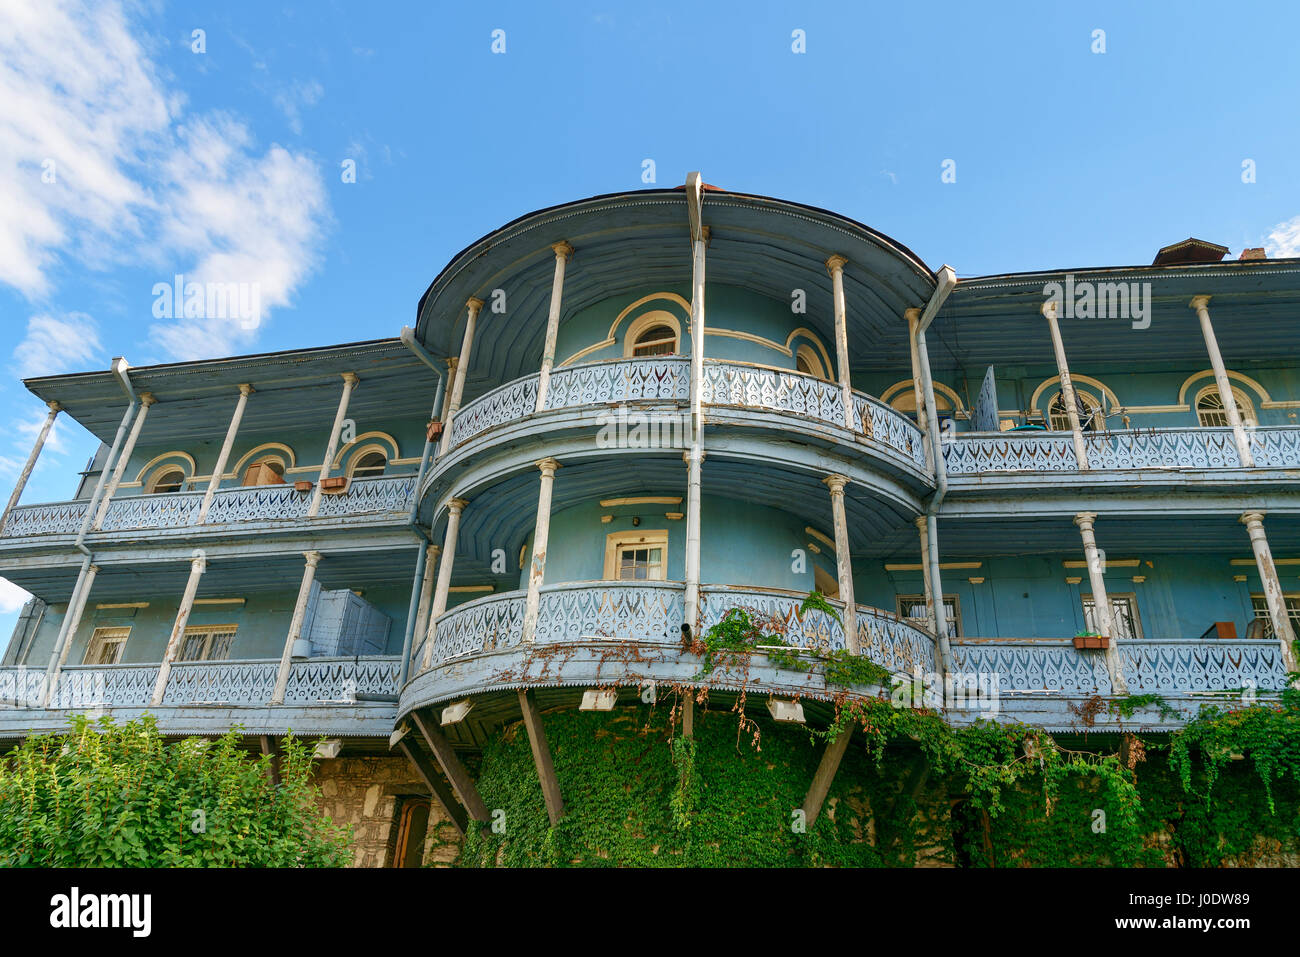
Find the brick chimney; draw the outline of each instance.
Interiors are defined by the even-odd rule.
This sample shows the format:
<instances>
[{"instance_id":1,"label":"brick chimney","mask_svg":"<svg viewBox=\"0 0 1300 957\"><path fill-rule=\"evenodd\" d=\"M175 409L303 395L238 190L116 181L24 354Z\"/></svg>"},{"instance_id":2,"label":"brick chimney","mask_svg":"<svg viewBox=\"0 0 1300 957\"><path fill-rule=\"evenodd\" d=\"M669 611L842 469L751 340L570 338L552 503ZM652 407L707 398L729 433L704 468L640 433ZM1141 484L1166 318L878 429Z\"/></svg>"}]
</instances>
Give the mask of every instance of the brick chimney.
<instances>
[{"instance_id":1,"label":"brick chimney","mask_svg":"<svg viewBox=\"0 0 1300 957\"><path fill-rule=\"evenodd\" d=\"M1263 260L1267 259L1265 248L1247 248L1242 250L1239 256L1239 260Z\"/></svg>"}]
</instances>

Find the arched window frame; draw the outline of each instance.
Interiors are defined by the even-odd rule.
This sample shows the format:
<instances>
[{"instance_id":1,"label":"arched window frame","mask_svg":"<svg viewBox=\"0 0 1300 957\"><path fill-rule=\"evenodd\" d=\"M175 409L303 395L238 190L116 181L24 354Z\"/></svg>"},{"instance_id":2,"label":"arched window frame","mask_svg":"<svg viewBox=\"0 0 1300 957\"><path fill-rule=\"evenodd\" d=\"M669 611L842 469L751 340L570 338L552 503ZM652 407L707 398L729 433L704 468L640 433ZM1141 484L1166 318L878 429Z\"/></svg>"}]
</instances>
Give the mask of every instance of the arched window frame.
<instances>
[{"instance_id":1,"label":"arched window frame","mask_svg":"<svg viewBox=\"0 0 1300 957\"><path fill-rule=\"evenodd\" d=\"M145 494L170 494L184 490L185 485L189 478L182 466L174 462L161 464L152 472L144 484ZM179 478L173 483L164 483L168 485L174 484L175 488L159 488L164 484L163 480L174 473Z\"/></svg>"},{"instance_id":2,"label":"arched window frame","mask_svg":"<svg viewBox=\"0 0 1300 957\"><path fill-rule=\"evenodd\" d=\"M1070 431L1071 427L1065 405L1064 391L1058 390L1049 399L1046 412L1048 426L1051 431ZM1076 396L1089 412L1098 413L1103 408L1100 400L1091 392L1075 388ZM1104 431L1104 424L1094 417L1090 421L1080 420L1084 431ZM1060 412L1055 411L1058 403L1060 404Z\"/></svg>"},{"instance_id":3,"label":"arched window frame","mask_svg":"<svg viewBox=\"0 0 1300 957\"><path fill-rule=\"evenodd\" d=\"M810 343L801 343L795 351L796 370L822 380L828 380L828 372L816 350ZM807 370L799 370L798 366L801 362L808 366Z\"/></svg>"},{"instance_id":4,"label":"arched window frame","mask_svg":"<svg viewBox=\"0 0 1300 957\"><path fill-rule=\"evenodd\" d=\"M681 324L677 318L665 310L653 310L639 316L630 324L624 337L624 358L635 358L637 345L647 345L638 341L646 331L662 326L672 330L672 355L681 355Z\"/></svg>"},{"instance_id":5,"label":"arched window frame","mask_svg":"<svg viewBox=\"0 0 1300 957\"><path fill-rule=\"evenodd\" d=\"M1198 391L1193 402L1193 408L1199 425L1204 428L1217 427L1226 427L1228 423L1226 410L1222 404L1217 384L1210 384ZM1258 426L1258 419L1253 403L1245 391L1232 385L1232 392L1243 424L1253 428ZM1203 412L1222 417L1222 422L1207 423L1202 414ZM1209 400L1208 404L1216 407L1202 409L1202 403Z\"/></svg>"}]
</instances>

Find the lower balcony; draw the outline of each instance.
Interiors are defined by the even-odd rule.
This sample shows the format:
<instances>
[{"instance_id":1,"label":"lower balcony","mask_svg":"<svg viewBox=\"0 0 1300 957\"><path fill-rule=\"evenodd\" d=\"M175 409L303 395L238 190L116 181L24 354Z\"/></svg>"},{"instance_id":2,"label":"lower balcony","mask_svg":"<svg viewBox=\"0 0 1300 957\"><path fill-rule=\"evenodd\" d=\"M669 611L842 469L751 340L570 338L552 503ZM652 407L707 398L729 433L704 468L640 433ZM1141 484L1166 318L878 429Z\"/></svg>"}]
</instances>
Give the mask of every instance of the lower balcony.
<instances>
[{"instance_id":1,"label":"lower balcony","mask_svg":"<svg viewBox=\"0 0 1300 957\"><path fill-rule=\"evenodd\" d=\"M157 717L160 729L169 734L220 734L237 725L250 734L282 734L290 729L300 735L387 736L392 728L400 660L396 655L351 658L315 658L292 663L283 704L270 704L279 667L279 660L177 662L172 668L160 707L149 707L160 664L86 665L64 667L44 707L47 690L45 670L26 667L0 667L0 737L12 738L63 728L73 713L109 714L122 721L148 711Z\"/></svg>"}]
</instances>

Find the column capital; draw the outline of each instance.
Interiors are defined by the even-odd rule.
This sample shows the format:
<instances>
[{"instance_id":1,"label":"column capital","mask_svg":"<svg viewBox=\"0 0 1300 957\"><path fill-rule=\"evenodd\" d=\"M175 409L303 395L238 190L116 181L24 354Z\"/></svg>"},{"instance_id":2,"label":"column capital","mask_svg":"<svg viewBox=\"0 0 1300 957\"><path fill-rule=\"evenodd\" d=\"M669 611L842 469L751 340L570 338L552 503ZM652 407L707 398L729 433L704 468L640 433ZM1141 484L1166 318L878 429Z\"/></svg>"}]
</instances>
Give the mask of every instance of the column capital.
<instances>
[{"instance_id":1,"label":"column capital","mask_svg":"<svg viewBox=\"0 0 1300 957\"><path fill-rule=\"evenodd\" d=\"M1211 296L1207 295L1196 295L1189 301L1189 308L1197 310L1207 309Z\"/></svg>"},{"instance_id":2,"label":"column capital","mask_svg":"<svg viewBox=\"0 0 1300 957\"><path fill-rule=\"evenodd\" d=\"M1040 307L1040 312L1045 318L1052 319L1057 317L1059 303L1054 299L1048 299Z\"/></svg>"},{"instance_id":3,"label":"column capital","mask_svg":"<svg viewBox=\"0 0 1300 957\"><path fill-rule=\"evenodd\" d=\"M100 565L92 564L87 567L87 573L93 575L97 575L100 570Z\"/></svg>"},{"instance_id":4,"label":"column capital","mask_svg":"<svg viewBox=\"0 0 1300 957\"><path fill-rule=\"evenodd\" d=\"M918 321L922 311L919 307L913 307L904 310L904 318L910 323L916 321Z\"/></svg>"},{"instance_id":5,"label":"column capital","mask_svg":"<svg viewBox=\"0 0 1300 957\"><path fill-rule=\"evenodd\" d=\"M322 553L315 550L311 550L303 553L308 567L314 568L318 565L322 558Z\"/></svg>"},{"instance_id":6,"label":"column capital","mask_svg":"<svg viewBox=\"0 0 1300 957\"><path fill-rule=\"evenodd\" d=\"M692 453L689 448L683 451L682 456L682 461L688 465L691 463L691 457ZM707 452L702 449L699 452L699 459L702 464L707 457Z\"/></svg>"},{"instance_id":7,"label":"column capital","mask_svg":"<svg viewBox=\"0 0 1300 957\"><path fill-rule=\"evenodd\" d=\"M355 386L360 382L359 376L352 372L346 372L341 374L346 383Z\"/></svg>"},{"instance_id":8,"label":"column capital","mask_svg":"<svg viewBox=\"0 0 1300 957\"><path fill-rule=\"evenodd\" d=\"M914 523L919 530L925 531L928 529L927 516L923 515L915 517Z\"/></svg>"},{"instance_id":9,"label":"column capital","mask_svg":"<svg viewBox=\"0 0 1300 957\"><path fill-rule=\"evenodd\" d=\"M441 554L442 546L435 544L429 544L426 549L427 559L436 559Z\"/></svg>"},{"instance_id":10,"label":"column capital","mask_svg":"<svg viewBox=\"0 0 1300 957\"><path fill-rule=\"evenodd\" d=\"M838 254L833 254L824 262L829 274L833 276L838 272L842 272L844 266L848 264L849 260L845 257Z\"/></svg>"},{"instance_id":11,"label":"column capital","mask_svg":"<svg viewBox=\"0 0 1300 957\"><path fill-rule=\"evenodd\" d=\"M142 405L147 408L157 403L157 400L153 393L149 392L145 392L140 395Z\"/></svg>"},{"instance_id":12,"label":"column capital","mask_svg":"<svg viewBox=\"0 0 1300 957\"><path fill-rule=\"evenodd\" d=\"M1249 527L1255 525L1262 525L1263 520L1265 513L1262 511L1249 511L1241 515L1239 519L1241 523L1245 524Z\"/></svg>"},{"instance_id":13,"label":"column capital","mask_svg":"<svg viewBox=\"0 0 1300 957\"><path fill-rule=\"evenodd\" d=\"M1080 512L1075 515L1073 520L1076 525L1081 528L1092 528L1097 516L1097 512Z\"/></svg>"},{"instance_id":14,"label":"column capital","mask_svg":"<svg viewBox=\"0 0 1300 957\"><path fill-rule=\"evenodd\" d=\"M534 463L545 476L549 477L553 476L556 470L561 467L559 462L552 457L548 457Z\"/></svg>"},{"instance_id":15,"label":"column capital","mask_svg":"<svg viewBox=\"0 0 1300 957\"><path fill-rule=\"evenodd\" d=\"M450 513L459 515L468 505L470 501L460 498L454 498L449 501L447 506Z\"/></svg>"},{"instance_id":16,"label":"column capital","mask_svg":"<svg viewBox=\"0 0 1300 957\"><path fill-rule=\"evenodd\" d=\"M446 361L448 366L448 371L449 375L453 375L459 363L459 356L449 356Z\"/></svg>"},{"instance_id":17,"label":"column capital","mask_svg":"<svg viewBox=\"0 0 1300 957\"><path fill-rule=\"evenodd\" d=\"M249 383L243 383L238 386L240 394L244 396L249 396L255 392L254 387Z\"/></svg>"},{"instance_id":18,"label":"column capital","mask_svg":"<svg viewBox=\"0 0 1300 957\"><path fill-rule=\"evenodd\" d=\"M554 252L557 259L562 259L567 261L574 253L574 247L566 241L562 240L551 245L551 248Z\"/></svg>"},{"instance_id":19,"label":"column capital","mask_svg":"<svg viewBox=\"0 0 1300 957\"><path fill-rule=\"evenodd\" d=\"M467 307L471 315L476 315L481 309L485 303L485 301L477 297L470 297L467 301Z\"/></svg>"},{"instance_id":20,"label":"column capital","mask_svg":"<svg viewBox=\"0 0 1300 957\"><path fill-rule=\"evenodd\" d=\"M46 404L52 413L60 413L63 409L61 403L55 400L51 400Z\"/></svg>"},{"instance_id":21,"label":"column capital","mask_svg":"<svg viewBox=\"0 0 1300 957\"><path fill-rule=\"evenodd\" d=\"M201 572L206 570L207 559L204 551L200 549L195 549L192 554L191 560L192 570L196 570Z\"/></svg>"},{"instance_id":22,"label":"column capital","mask_svg":"<svg viewBox=\"0 0 1300 957\"><path fill-rule=\"evenodd\" d=\"M845 487L849 482L848 477L842 474L837 473L826 476L822 481L830 488L832 495L838 495L842 494Z\"/></svg>"}]
</instances>

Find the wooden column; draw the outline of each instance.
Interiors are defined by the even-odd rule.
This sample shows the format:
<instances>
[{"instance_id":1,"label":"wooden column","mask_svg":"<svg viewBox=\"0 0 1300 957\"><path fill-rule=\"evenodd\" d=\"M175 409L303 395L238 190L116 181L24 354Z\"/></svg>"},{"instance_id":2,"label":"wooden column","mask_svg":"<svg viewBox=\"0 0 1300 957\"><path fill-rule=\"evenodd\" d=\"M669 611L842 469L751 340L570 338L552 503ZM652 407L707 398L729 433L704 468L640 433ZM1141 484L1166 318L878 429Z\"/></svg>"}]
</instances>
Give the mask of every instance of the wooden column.
<instances>
[{"instance_id":1,"label":"wooden column","mask_svg":"<svg viewBox=\"0 0 1300 957\"><path fill-rule=\"evenodd\" d=\"M699 621L701 559L700 555L703 442L703 368L705 348L705 307L706 251L710 232L702 221L702 181L697 171L688 175L686 186L690 234L692 243L691 350L690 378L691 430L690 447L682 454L688 470L685 556L684 623L689 629L693 638L698 637Z\"/></svg>"},{"instance_id":2,"label":"wooden column","mask_svg":"<svg viewBox=\"0 0 1300 957\"><path fill-rule=\"evenodd\" d=\"M428 545L425 549L425 560L420 588L419 601L417 608L413 633L416 642L422 642L428 630L434 587L438 570L438 559L442 549L437 545Z\"/></svg>"},{"instance_id":3,"label":"wooden column","mask_svg":"<svg viewBox=\"0 0 1300 957\"><path fill-rule=\"evenodd\" d=\"M1296 637L1288 612L1282 587L1262 522L1265 513L1258 511L1243 513L1239 521L1246 525L1255 557L1274 633L1280 644L1283 661L1288 672L1300 671L1294 645Z\"/></svg>"},{"instance_id":4,"label":"wooden column","mask_svg":"<svg viewBox=\"0 0 1300 957\"><path fill-rule=\"evenodd\" d=\"M310 598L317 568L322 557L321 552L312 550L303 553L306 561L300 587L286 640L284 646L270 705L283 705L291 669L293 646L301 637L308 602Z\"/></svg>"},{"instance_id":5,"label":"wooden column","mask_svg":"<svg viewBox=\"0 0 1300 957\"><path fill-rule=\"evenodd\" d=\"M1081 425L1078 415L1078 408L1076 394L1070 374L1057 318L1057 302L1049 301L1042 304L1041 311L1048 323L1060 379L1062 398L1071 430L1078 469L1082 471L1089 468ZM1048 425L1050 429L1050 404Z\"/></svg>"},{"instance_id":6,"label":"wooden column","mask_svg":"<svg viewBox=\"0 0 1300 957\"><path fill-rule=\"evenodd\" d=\"M96 531L100 531L111 501L119 486L127 467L150 409L157 401L152 393L141 393L141 407L136 417L126 442L119 454L116 466L100 501L92 527Z\"/></svg>"},{"instance_id":7,"label":"wooden column","mask_svg":"<svg viewBox=\"0 0 1300 957\"><path fill-rule=\"evenodd\" d=\"M434 724L418 711L413 711L408 718L424 738L459 801L465 808L470 819L482 822L490 821L490 815L465 767L456 755L450 744Z\"/></svg>"},{"instance_id":8,"label":"wooden column","mask_svg":"<svg viewBox=\"0 0 1300 957\"><path fill-rule=\"evenodd\" d=\"M46 672L46 684L43 699L43 707L49 707L62 669L66 661L86 606L92 585L100 568L93 564L87 564L74 589L56 645Z\"/></svg>"},{"instance_id":9,"label":"wooden column","mask_svg":"<svg viewBox=\"0 0 1300 957\"><path fill-rule=\"evenodd\" d=\"M916 423L922 433L927 466L933 472L935 468L934 457L927 437L929 426L925 405L924 386L917 339L918 325L922 310L918 308L909 308L904 312L908 327Z\"/></svg>"},{"instance_id":10,"label":"wooden column","mask_svg":"<svg viewBox=\"0 0 1300 957\"><path fill-rule=\"evenodd\" d=\"M540 607L540 588L543 584L547 554L554 473L560 464L553 458L546 458L536 463L541 472L540 486L526 597L525 611L522 626L522 642L531 643L534 639Z\"/></svg>"},{"instance_id":11,"label":"wooden column","mask_svg":"<svg viewBox=\"0 0 1300 957\"><path fill-rule=\"evenodd\" d=\"M351 396L360 379L355 373L348 372L342 374L345 383L331 431L324 457L307 514L308 519L318 514L323 495L323 483L329 476L333 459L337 452L341 432L346 419Z\"/></svg>"},{"instance_id":12,"label":"wooden column","mask_svg":"<svg viewBox=\"0 0 1300 957\"><path fill-rule=\"evenodd\" d=\"M825 800L853 733L853 729L852 725L839 733L834 741L828 743L801 808L804 812L806 825L810 827L815 823L819 816Z\"/></svg>"},{"instance_id":13,"label":"wooden column","mask_svg":"<svg viewBox=\"0 0 1300 957\"><path fill-rule=\"evenodd\" d=\"M465 835L468 825L468 816L465 810L455 797L453 792L443 780L442 776L414 742L408 742L404 736L397 744L429 789L432 796L442 807L461 836Z\"/></svg>"},{"instance_id":14,"label":"wooden column","mask_svg":"<svg viewBox=\"0 0 1300 957\"><path fill-rule=\"evenodd\" d=\"M937 634L937 629L935 613L935 606L942 601L942 596L936 596L934 587L930 561L929 548L928 524L926 516L919 516L915 521L919 533L927 623L929 629Z\"/></svg>"},{"instance_id":15,"label":"wooden column","mask_svg":"<svg viewBox=\"0 0 1300 957\"><path fill-rule=\"evenodd\" d=\"M1102 559L1096 545L1094 529L1096 512L1079 512L1073 520L1080 530L1094 603L1094 616L1100 632L1110 639L1106 652L1107 668L1111 678L1113 691L1117 695L1127 695L1128 691L1114 626L1113 614L1106 589Z\"/></svg>"},{"instance_id":16,"label":"wooden column","mask_svg":"<svg viewBox=\"0 0 1300 957\"><path fill-rule=\"evenodd\" d=\"M838 374L844 411L844 423L846 430L855 431L855 426L847 340L846 309L843 281L843 268L849 260L839 255L833 255L826 260L826 266L832 280L834 320Z\"/></svg>"},{"instance_id":17,"label":"wooden column","mask_svg":"<svg viewBox=\"0 0 1300 957\"><path fill-rule=\"evenodd\" d=\"M474 341L476 318L484 303L480 298L470 298L467 303L467 321L460 355L456 366L451 390L448 396L444 420L445 424L438 455L444 454L449 447L452 430L454 426L454 418L461 405L467 371Z\"/></svg>"},{"instance_id":18,"label":"wooden column","mask_svg":"<svg viewBox=\"0 0 1300 957\"><path fill-rule=\"evenodd\" d=\"M172 665L180 651L186 629L201 578L206 569L206 554L201 550L196 549L191 560L191 570L174 625L170 636L152 695L150 707L159 707L162 703Z\"/></svg>"},{"instance_id":19,"label":"wooden column","mask_svg":"<svg viewBox=\"0 0 1300 957\"><path fill-rule=\"evenodd\" d=\"M1254 468L1253 454L1230 383L1208 312L1209 295L1197 295L1190 302L1190 307L1196 311L1215 377L1217 389L1229 423L1233 430L1235 442L1242 467Z\"/></svg>"},{"instance_id":20,"label":"wooden column","mask_svg":"<svg viewBox=\"0 0 1300 957\"><path fill-rule=\"evenodd\" d=\"M233 414L198 515L196 524L204 524L216 492L220 487L224 473L249 397L254 391L250 384L241 384L239 388L240 396Z\"/></svg>"},{"instance_id":21,"label":"wooden column","mask_svg":"<svg viewBox=\"0 0 1300 957\"><path fill-rule=\"evenodd\" d=\"M561 312L562 296L566 264L575 250L567 242L561 241L550 246L555 254L554 272L542 362L539 376L535 411L540 412L545 408L549 385L549 379L554 363L559 320Z\"/></svg>"},{"instance_id":22,"label":"wooden column","mask_svg":"<svg viewBox=\"0 0 1300 957\"><path fill-rule=\"evenodd\" d=\"M856 608L853 586L849 538L844 500L844 489L849 480L845 475L833 474L823 480L830 490L833 515L840 597L844 604L843 623L845 646L853 655L860 654L856 622Z\"/></svg>"},{"instance_id":23,"label":"wooden column","mask_svg":"<svg viewBox=\"0 0 1300 957\"><path fill-rule=\"evenodd\" d=\"M452 499L448 504L448 519L437 582L429 617L429 625L422 660L421 671L427 670L431 665L438 618L445 612L454 562L460 515L469 502L463 499Z\"/></svg>"},{"instance_id":24,"label":"wooden column","mask_svg":"<svg viewBox=\"0 0 1300 957\"><path fill-rule=\"evenodd\" d=\"M23 469L3 513L0 517L0 532L1 534L10 514L17 505L35 467L54 423L63 407L56 401L50 401L48 405L49 411Z\"/></svg>"},{"instance_id":25,"label":"wooden column","mask_svg":"<svg viewBox=\"0 0 1300 957\"><path fill-rule=\"evenodd\" d=\"M550 752L545 735L542 721L531 690L518 689L518 697L535 765L541 785L550 823L553 828L564 814L564 807Z\"/></svg>"}]
</instances>

